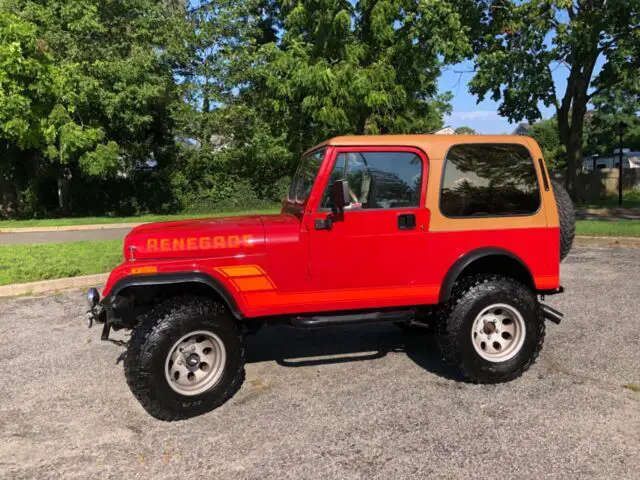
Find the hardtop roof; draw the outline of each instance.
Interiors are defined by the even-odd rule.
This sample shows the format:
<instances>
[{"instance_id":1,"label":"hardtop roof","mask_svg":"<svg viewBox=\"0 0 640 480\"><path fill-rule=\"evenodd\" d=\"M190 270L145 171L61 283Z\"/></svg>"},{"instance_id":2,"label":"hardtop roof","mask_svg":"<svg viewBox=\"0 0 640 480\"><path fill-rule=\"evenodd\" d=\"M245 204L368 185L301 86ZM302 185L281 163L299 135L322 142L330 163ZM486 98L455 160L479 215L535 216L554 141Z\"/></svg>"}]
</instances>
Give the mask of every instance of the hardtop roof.
<instances>
[{"instance_id":1,"label":"hardtop roof","mask_svg":"<svg viewBox=\"0 0 640 480\"><path fill-rule=\"evenodd\" d=\"M398 146L415 147L424 151L430 156L429 152L439 152L446 151L451 145L466 143L508 143L525 145L527 148L532 140L531 137L519 135L450 135L428 134L407 134L405 135L360 135L340 136L334 137L311 148L308 152L315 150L324 146Z\"/></svg>"}]
</instances>

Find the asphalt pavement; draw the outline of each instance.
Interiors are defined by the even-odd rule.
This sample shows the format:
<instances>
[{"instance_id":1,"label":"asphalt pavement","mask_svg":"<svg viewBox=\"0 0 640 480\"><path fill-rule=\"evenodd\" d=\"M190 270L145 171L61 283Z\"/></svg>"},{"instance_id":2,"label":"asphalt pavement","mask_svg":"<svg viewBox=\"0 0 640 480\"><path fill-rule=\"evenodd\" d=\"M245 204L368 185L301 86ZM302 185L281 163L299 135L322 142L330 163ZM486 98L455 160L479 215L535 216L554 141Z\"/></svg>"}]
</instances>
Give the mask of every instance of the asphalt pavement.
<instances>
[{"instance_id":1,"label":"asphalt pavement","mask_svg":"<svg viewBox=\"0 0 640 480\"><path fill-rule=\"evenodd\" d=\"M560 327L548 323L546 343L538 363L520 379L497 387L465 384L441 364L432 336L414 337L390 325L304 331L275 326L247 339L247 380L235 397L215 411L187 421L166 424L148 416L126 387L121 361L127 335L119 331L110 342L100 342L100 330L83 328L84 298L80 291L39 298L0 299L0 478L82 478L323 479L479 478L640 479L640 393L624 387L640 384L640 258L635 248L576 248L562 266L562 280L568 292L547 301L567 315Z\"/></svg>"}]
</instances>

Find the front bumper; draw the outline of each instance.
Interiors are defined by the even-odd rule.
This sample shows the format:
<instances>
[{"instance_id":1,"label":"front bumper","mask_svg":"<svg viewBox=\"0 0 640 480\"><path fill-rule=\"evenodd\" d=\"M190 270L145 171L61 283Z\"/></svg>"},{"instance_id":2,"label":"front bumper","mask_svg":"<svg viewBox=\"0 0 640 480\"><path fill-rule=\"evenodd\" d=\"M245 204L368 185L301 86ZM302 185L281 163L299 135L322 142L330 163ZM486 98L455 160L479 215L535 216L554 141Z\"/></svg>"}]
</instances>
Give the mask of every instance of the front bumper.
<instances>
[{"instance_id":1,"label":"front bumper","mask_svg":"<svg viewBox=\"0 0 640 480\"><path fill-rule=\"evenodd\" d=\"M104 323L106 318L106 312L103 305L100 302L100 296L98 290L95 288L90 288L87 292L87 305L88 309L86 313L86 324L87 328L91 328L94 323Z\"/></svg>"},{"instance_id":2,"label":"front bumper","mask_svg":"<svg viewBox=\"0 0 640 480\"><path fill-rule=\"evenodd\" d=\"M87 303L88 309L85 315L86 328L91 328L95 322L103 324L103 329L101 337L102 340L107 340L109 335L110 328L110 324L107 320L107 310L104 304L100 300L100 296L98 290L95 288L90 288L87 292Z\"/></svg>"}]
</instances>

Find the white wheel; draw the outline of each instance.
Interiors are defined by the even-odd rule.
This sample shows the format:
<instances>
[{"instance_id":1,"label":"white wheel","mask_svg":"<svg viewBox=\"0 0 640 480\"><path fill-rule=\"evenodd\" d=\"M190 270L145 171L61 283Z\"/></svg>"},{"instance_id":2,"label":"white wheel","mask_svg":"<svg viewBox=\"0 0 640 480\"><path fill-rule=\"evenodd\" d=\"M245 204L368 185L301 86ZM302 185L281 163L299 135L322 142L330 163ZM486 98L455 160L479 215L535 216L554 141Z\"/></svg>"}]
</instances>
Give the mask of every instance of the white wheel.
<instances>
[{"instance_id":1,"label":"white wheel","mask_svg":"<svg viewBox=\"0 0 640 480\"><path fill-rule=\"evenodd\" d=\"M483 359L495 363L505 362L518 354L524 344L526 333L525 322L521 313L515 307L505 304L493 304L480 312L475 319L472 328L472 340L475 350Z\"/></svg>"},{"instance_id":2,"label":"white wheel","mask_svg":"<svg viewBox=\"0 0 640 480\"><path fill-rule=\"evenodd\" d=\"M165 377L170 387L179 394L187 396L193 396L205 392L218 382L223 374L226 363L226 350L223 342L219 336L212 332L204 330L198 330L185 335L172 345L165 362Z\"/></svg>"}]
</instances>

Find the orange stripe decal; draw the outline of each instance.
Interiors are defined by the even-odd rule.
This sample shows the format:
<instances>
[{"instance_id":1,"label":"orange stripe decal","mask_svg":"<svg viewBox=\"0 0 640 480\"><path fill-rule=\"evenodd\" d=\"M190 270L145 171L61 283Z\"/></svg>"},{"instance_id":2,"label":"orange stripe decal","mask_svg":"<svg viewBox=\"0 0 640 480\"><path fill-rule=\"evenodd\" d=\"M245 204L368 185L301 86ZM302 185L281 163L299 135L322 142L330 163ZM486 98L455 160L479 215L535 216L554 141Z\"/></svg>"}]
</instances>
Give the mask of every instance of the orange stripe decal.
<instances>
[{"instance_id":1,"label":"orange stripe decal","mask_svg":"<svg viewBox=\"0 0 640 480\"><path fill-rule=\"evenodd\" d=\"M273 290L274 287L267 277L263 276L254 277L238 278L232 280L233 283L239 291L246 292Z\"/></svg>"},{"instance_id":2,"label":"orange stripe decal","mask_svg":"<svg viewBox=\"0 0 640 480\"><path fill-rule=\"evenodd\" d=\"M259 266L255 265L250 265L246 266L234 266L220 267L216 268L216 270L231 278L240 277L254 276L265 275L265 273Z\"/></svg>"},{"instance_id":3,"label":"orange stripe decal","mask_svg":"<svg viewBox=\"0 0 640 480\"><path fill-rule=\"evenodd\" d=\"M256 292L245 295L248 305L252 308L268 307L295 304L299 305L332 302L347 302L355 300L364 300L378 297L386 299L394 298L398 299L409 298L420 296L427 300L436 299L439 293L439 285L427 285L423 286L382 288L377 288L353 290L322 291L299 293L290 293L282 294L272 291Z\"/></svg>"},{"instance_id":4,"label":"orange stripe decal","mask_svg":"<svg viewBox=\"0 0 640 480\"><path fill-rule=\"evenodd\" d=\"M141 274L156 273L159 269L155 266L142 266L140 267L135 267L131 269L130 273L133 275Z\"/></svg>"}]
</instances>

